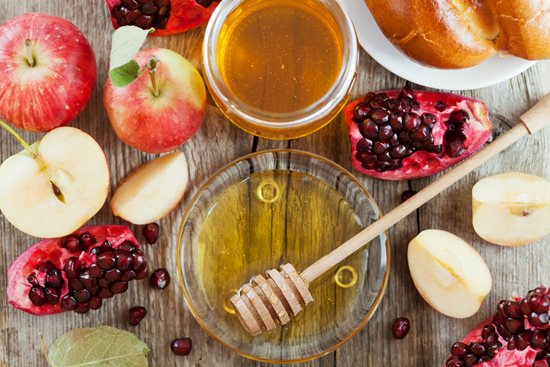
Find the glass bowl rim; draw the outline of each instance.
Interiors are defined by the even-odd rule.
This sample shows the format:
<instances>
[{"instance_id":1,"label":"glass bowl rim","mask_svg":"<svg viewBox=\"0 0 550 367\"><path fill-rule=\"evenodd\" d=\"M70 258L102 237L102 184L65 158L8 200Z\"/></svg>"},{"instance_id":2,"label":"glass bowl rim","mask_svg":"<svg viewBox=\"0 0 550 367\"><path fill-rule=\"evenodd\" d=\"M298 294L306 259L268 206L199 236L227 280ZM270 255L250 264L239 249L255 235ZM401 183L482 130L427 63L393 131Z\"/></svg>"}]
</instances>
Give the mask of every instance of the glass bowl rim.
<instances>
[{"instance_id":1,"label":"glass bowl rim","mask_svg":"<svg viewBox=\"0 0 550 367\"><path fill-rule=\"evenodd\" d=\"M344 339L336 343L325 350L307 357L284 360L275 360L259 357L245 352L228 344L216 335L212 333L194 308L193 303L185 285L183 267L180 255L183 245L182 237L185 225L193 209L201 197L214 180L227 170L243 161L266 154L274 154L283 153L296 154L315 159L320 161L340 171L357 184L360 189L364 192L373 208L381 218L382 212L374 198L364 185L348 170L341 166L337 163L327 158L314 153L295 149L268 149L247 154L236 159L225 165L213 173L201 186L198 192L193 196L186 209L177 233L176 264L178 276L178 285L184 296L185 302L188 308L196 321L207 334L225 348L241 356L254 361L275 364L285 364L298 363L310 361L326 355L336 350L355 336L366 326L378 308L385 294L389 279L391 264L391 250L389 240L388 232L384 230L385 238L385 243L380 245L385 246L386 256L386 266L381 287L378 291L373 303L365 317L353 331Z\"/></svg>"}]
</instances>

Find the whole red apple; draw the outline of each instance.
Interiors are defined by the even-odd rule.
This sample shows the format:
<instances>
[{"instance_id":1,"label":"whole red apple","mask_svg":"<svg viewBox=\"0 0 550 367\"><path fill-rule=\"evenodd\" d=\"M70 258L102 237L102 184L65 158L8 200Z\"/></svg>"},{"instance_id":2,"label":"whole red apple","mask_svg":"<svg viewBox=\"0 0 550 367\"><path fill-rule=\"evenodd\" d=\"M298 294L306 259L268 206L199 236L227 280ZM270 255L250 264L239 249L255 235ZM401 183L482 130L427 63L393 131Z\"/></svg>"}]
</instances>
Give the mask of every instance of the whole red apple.
<instances>
[{"instance_id":1,"label":"whole red apple","mask_svg":"<svg viewBox=\"0 0 550 367\"><path fill-rule=\"evenodd\" d=\"M115 87L108 78L104 90L103 103L112 126L119 138L128 145L143 151L151 153L161 153L171 151L175 149L196 133L202 123L206 110L206 90L202 79L197 69L187 60L176 52L167 49L153 48L141 50L136 56L135 60L143 71L134 82L124 87ZM151 59L157 60L155 69L151 73L149 66Z\"/></svg>"},{"instance_id":2,"label":"whole red apple","mask_svg":"<svg viewBox=\"0 0 550 367\"><path fill-rule=\"evenodd\" d=\"M16 16L0 26L0 117L19 128L30 131L46 131L67 124L84 110L93 92L96 76L96 69L94 53L89 43L77 27L67 20L59 17L43 14L29 13Z\"/></svg>"}]
</instances>

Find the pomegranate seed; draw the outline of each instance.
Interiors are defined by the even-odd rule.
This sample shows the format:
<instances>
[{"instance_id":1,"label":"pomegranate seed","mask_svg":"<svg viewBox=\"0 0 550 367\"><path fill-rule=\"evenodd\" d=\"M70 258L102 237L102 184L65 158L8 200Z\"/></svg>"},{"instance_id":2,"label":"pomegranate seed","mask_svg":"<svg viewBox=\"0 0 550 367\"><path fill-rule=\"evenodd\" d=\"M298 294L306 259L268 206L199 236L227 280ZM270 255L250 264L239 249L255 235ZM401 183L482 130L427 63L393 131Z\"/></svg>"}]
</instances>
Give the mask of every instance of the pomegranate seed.
<instances>
[{"instance_id":1,"label":"pomegranate seed","mask_svg":"<svg viewBox=\"0 0 550 367\"><path fill-rule=\"evenodd\" d=\"M144 307L140 306L135 306L137 307L132 307L129 311L129 323L134 326L137 325L143 320L147 313L147 311Z\"/></svg>"},{"instance_id":2,"label":"pomegranate seed","mask_svg":"<svg viewBox=\"0 0 550 367\"><path fill-rule=\"evenodd\" d=\"M27 281L32 285L39 285L39 282L36 276L36 273L33 272L27 276Z\"/></svg>"},{"instance_id":3,"label":"pomegranate seed","mask_svg":"<svg viewBox=\"0 0 550 367\"><path fill-rule=\"evenodd\" d=\"M76 278L78 275L81 269L80 261L75 257L70 257L65 264L64 269L65 273L68 278Z\"/></svg>"},{"instance_id":4,"label":"pomegranate seed","mask_svg":"<svg viewBox=\"0 0 550 367\"><path fill-rule=\"evenodd\" d=\"M61 303L61 307L66 310L73 310L76 308L77 304L77 302L75 298L71 296L67 295L66 295L62 298Z\"/></svg>"},{"instance_id":5,"label":"pomegranate seed","mask_svg":"<svg viewBox=\"0 0 550 367\"><path fill-rule=\"evenodd\" d=\"M114 253L110 252L108 253L103 253L97 257L97 263L102 269L107 270L108 270L114 267L116 263L116 261Z\"/></svg>"},{"instance_id":6,"label":"pomegranate seed","mask_svg":"<svg viewBox=\"0 0 550 367\"><path fill-rule=\"evenodd\" d=\"M120 251L131 252L135 251L136 249L135 245L131 242L129 241L125 241L116 249Z\"/></svg>"},{"instance_id":7,"label":"pomegranate seed","mask_svg":"<svg viewBox=\"0 0 550 367\"><path fill-rule=\"evenodd\" d=\"M44 292L45 294L47 304L48 303L52 305L54 305L58 303L60 298L60 292L58 289L50 288L46 288Z\"/></svg>"},{"instance_id":8,"label":"pomegranate seed","mask_svg":"<svg viewBox=\"0 0 550 367\"><path fill-rule=\"evenodd\" d=\"M395 338L400 339L404 338L408 333L410 329L410 321L406 318L399 318L394 321L394 322L392 326L392 333Z\"/></svg>"},{"instance_id":9,"label":"pomegranate seed","mask_svg":"<svg viewBox=\"0 0 550 367\"><path fill-rule=\"evenodd\" d=\"M87 289L83 289L74 293L74 295L77 301L82 303L86 303L90 300L91 296L91 294Z\"/></svg>"},{"instance_id":10,"label":"pomegranate seed","mask_svg":"<svg viewBox=\"0 0 550 367\"><path fill-rule=\"evenodd\" d=\"M122 275L122 272L118 269L111 269L107 271L106 271L104 275L105 279L109 281L110 282L115 282L121 279Z\"/></svg>"},{"instance_id":11,"label":"pomegranate seed","mask_svg":"<svg viewBox=\"0 0 550 367\"><path fill-rule=\"evenodd\" d=\"M113 297L114 295L114 293L108 288L103 288L99 291L98 296L103 299L108 299Z\"/></svg>"},{"instance_id":12,"label":"pomegranate seed","mask_svg":"<svg viewBox=\"0 0 550 367\"><path fill-rule=\"evenodd\" d=\"M110 290L115 294L120 294L126 292L128 288L128 282L121 282L121 281L114 283L110 288Z\"/></svg>"},{"instance_id":13,"label":"pomegranate seed","mask_svg":"<svg viewBox=\"0 0 550 367\"><path fill-rule=\"evenodd\" d=\"M136 251L132 253L132 267L134 271L138 272L144 269L147 265L144 254L140 250L136 250Z\"/></svg>"},{"instance_id":14,"label":"pomegranate seed","mask_svg":"<svg viewBox=\"0 0 550 367\"><path fill-rule=\"evenodd\" d=\"M99 297L95 296L91 298L89 302L90 309L95 310L101 308L102 304L102 299Z\"/></svg>"},{"instance_id":15,"label":"pomegranate seed","mask_svg":"<svg viewBox=\"0 0 550 367\"><path fill-rule=\"evenodd\" d=\"M192 346L192 341L190 338L184 337L186 338L181 338L173 340L170 347L173 353L177 355L181 355L183 356L187 355L191 352Z\"/></svg>"},{"instance_id":16,"label":"pomegranate seed","mask_svg":"<svg viewBox=\"0 0 550 367\"><path fill-rule=\"evenodd\" d=\"M164 289L169 285L171 278L167 270L163 268L155 270L150 278L150 283L151 287L158 289Z\"/></svg>"},{"instance_id":17,"label":"pomegranate seed","mask_svg":"<svg viewBox=\"0 0 550 367\"><path fill-rule=\"evenodd\" d=\"M80 251L81 247L80 246L80 242L78 238L71 236L70 236L63 238L61 241L61 246L72 252L76 251Z\"/></svg>"},{"instance_id":18,"label":"pomegranate seed","mask_svg":"<svg viewBox=\"0 0 550 367\"><path fill-rule=\"evenodd\" d=\"M132 264L132 256L130 253L121 251L116 253L116 266L120 271L124 271L129 270Z\"/></svg>"},{"instance_id":19,"label":"pomegranate seed","mask_svg":"<svg viewBox=\"0 0 550 367\"><path fill-rule=\"evenodd\" d=\"M474 343L470 346L470 350L475 356L479 357L485 354L486 350L486 349L482 344L478 343Z\"/></svg>"},{"instance_id":20,"label":"pomegranate seed","mask_svg":"<svg viewBox=\"0 0 550 367\"><path fill-rule=\"evenodd\" d=\"M464 358L464 365L467 366L474 366L476 363L477 365L477 357L472 354L467 354Z\"/></svg>"},{"instance_id":21,"label":"pomegranate seed","mask_svg":"<svg viewBox=\"0 0 550 367\"><path fill-rule=\"evenodd\" d=\"M34 286L30 289L29 293L29 297L32 303L37 306L41 306L45 304L46 302L46 297L45 292L43 288L39 286Z\"/></svg>"},{"instance_id":22,"label":"pomegranate seed","mask_svg":"<svg viewBox=\"0 0 550 367\"><path fill-rule=\"evenodd\" d=\"M459 342L457 342L453 344L451 348L451 354L454 356L462 357L465 356L468 351L467 346L465 343Z\"/></svg>"},{"instance_id":23,"label":"pomegranate seed","mask_svg":"<svg viewBox=\"0 0 550 367\"><path fill-rule=\"evenodd\" d=\"M90 308L89 304L87 303L78 303L74 311L80 314L83 314L88 312Z\"/></svg>"},{"instance_id":24,"label":"pomegranate seed","mask_svg":"<svg viewBox=\"0 0 550 367\"><path fill-rule=\"evenodd\" d=\"M79 237L80 245L80 246L83 251L87 250L90 246L96 243L96 238L95 240L94 236L89 233L84 233Z\"/></svg>"}]
</instances>

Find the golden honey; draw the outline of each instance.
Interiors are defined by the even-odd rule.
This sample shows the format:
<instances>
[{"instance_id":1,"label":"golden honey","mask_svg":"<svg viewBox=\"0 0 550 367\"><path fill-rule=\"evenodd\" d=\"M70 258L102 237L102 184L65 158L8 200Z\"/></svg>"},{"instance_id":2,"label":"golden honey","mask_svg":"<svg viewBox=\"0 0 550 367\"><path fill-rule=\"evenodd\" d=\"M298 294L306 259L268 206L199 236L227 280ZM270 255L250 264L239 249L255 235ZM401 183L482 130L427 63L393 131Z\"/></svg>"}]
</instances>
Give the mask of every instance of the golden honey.
<instances>
[{"instance_id":1,"label":"golden honey","mask_svg":"<svg viewBox=\"0 0 550 367\"><path fill-rule=\"evenodd\" d=\"M356 76L358 57L357 39L351 22L336 0L235 0L220 3L207 27L203 49L203 64L205 81L214 100L229 120L250 134L273 139L288 139L300 137L318 130L336 117L346 103Z\"/></svg>"},{"instance_id":2,"label":"golden honey","mask_svg":"<svg viewBox=\"0 0 550 367\"><path fill-rule=\"evenodd\" d=\"M200 281L209 309L233 329L244 340L250 337L241 326L228 300L236 292L236 288L248 282L253 275L262 274L267 270L289 261L301 271L363 228L352 207L339 192L316 177L297 172L273 170L255 173L243 181L227 187L210 206L206 217L198 234L198 270ZM315 281L310 289L314 299L311 310L306 310L285 327L260 336L275 343L283 335L288 342L317 336L320 331L333 329L326 323L333 323L336 329L339 321L347 318L358 299L364 286L365 279L357 276L366 272L367 260L365 253L359 252Z\"/></svg>"},{"instance_id":3,"label":"golden honey","mask_svg":"<svg viewBox=\"0 0 550 367\"><path fill-rule=\"evenodd\" d=\"M232 93L243 102L254 108L271 113L286 113L298 111L309 106L324 96L333 85L337 78L341 68L343 47L337 24L328 9L311 0L250 0L245 2L228 17L218 39L217 56L222 78Z\"/></svg>"}]
</instances>

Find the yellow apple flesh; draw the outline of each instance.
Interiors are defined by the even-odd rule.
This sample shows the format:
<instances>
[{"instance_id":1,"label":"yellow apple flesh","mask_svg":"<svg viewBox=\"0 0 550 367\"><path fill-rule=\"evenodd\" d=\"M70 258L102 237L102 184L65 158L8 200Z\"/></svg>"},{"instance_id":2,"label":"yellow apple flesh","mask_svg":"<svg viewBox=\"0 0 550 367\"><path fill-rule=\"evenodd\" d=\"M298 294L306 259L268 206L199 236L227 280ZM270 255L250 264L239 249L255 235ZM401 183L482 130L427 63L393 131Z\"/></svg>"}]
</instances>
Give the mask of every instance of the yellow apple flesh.
<instances>
[{"instance_id":1,"label":"yellow apple flesh","mask_svg":"<svg viewBox=\"0 0 550 367\"><path fill-rule=\"evenodd\" d=\"M174 152L151 161L139 167L128 175L115 191L110 204L113 214L135 224L145 224L153 222L167 215L179 203L183 196L188 182L188 169L185 155L180 152Z\"/></svg>"},{"instance_id":2,"label":"yellow apple flesh","mask_svg":"<svg viewBox=\"0 0 550 367\"><path fill-rule=\"evenodd\" d=\"M427 303L442 314L455 318L466 318L475 314L490 291L492 286L492 279L489 269L480 254L471 246L460 238L448 232L439 230L427 230L422 232L409 243L408 250L408 259L410 274L419 293Z\"/></svg>"},{"instance_id":3,"label":"yellow apple flesh","mask_svg":"<svg viewBox=\"0 0 550 367\"><path fill-rule=\"evenodd\" d=\"M519 173L512 172L489 177L478 182L472 190L473 210L473 225L477 234L488 242L504 246L517 246L529 244L540 239L550 233L550 181L540 177Z\"/></svg>"},{"instance_id":4,"label":"yellow apple flesh","mask_svg":"<svg viewBox=\"0 0 550 367\"><path fill-rule=\"evenodd\" d=\"M0 167L0 209L8 221L22 231L33 236L45 238L62 237L75 231L100 210L106 200L109 189L109 171L106 159L102 149L92 137L78 129L70 127L60 127L49 132L35 145L38 160L26 150L7 159ZM56 195L52 183L59 189L61 195Z\"/></svg>"}]
</instances>

